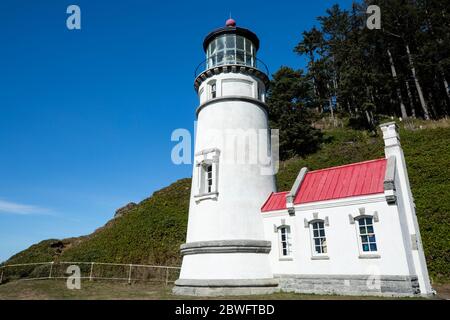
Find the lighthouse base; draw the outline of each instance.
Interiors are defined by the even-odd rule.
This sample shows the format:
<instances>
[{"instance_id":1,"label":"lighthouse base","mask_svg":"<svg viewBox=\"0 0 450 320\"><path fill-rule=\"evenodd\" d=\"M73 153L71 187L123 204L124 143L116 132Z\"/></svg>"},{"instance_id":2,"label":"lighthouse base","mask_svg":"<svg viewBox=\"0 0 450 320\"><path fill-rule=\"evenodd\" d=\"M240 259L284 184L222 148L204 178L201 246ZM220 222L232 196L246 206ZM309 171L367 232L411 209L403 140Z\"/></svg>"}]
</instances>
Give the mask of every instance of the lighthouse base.
<instances>
[{"instance_id":1,"label":"lighthouse base","mask_svg":"<svg viewBox=\"0 0 450 320\"><path fill-rule=\"evenodd\" d=\"M272 278L270 279L245 279L213 280L178 279L175 283L175 287L173 289L173 294L177 295L196 296L213 296L211 297L226 296L253 295L271 294L279 291L278 280Z\"/></svg>"},{"instance_id":2,"label":"lighthouse base","mask_svg":"<svg viewBox=\"0 0 450 320\"><path fill-rule=\"evenodd\" d=\"M175 283L173 293L178 295L199 296L251 295L262 294L269 294L278 291L278 280L274 279L269 260L269 254L271 247L271 242L263 240L214 240L210 241L192 242L181 245L181 251L183 259L180 277Z\"/></svg>"}]
</instances>

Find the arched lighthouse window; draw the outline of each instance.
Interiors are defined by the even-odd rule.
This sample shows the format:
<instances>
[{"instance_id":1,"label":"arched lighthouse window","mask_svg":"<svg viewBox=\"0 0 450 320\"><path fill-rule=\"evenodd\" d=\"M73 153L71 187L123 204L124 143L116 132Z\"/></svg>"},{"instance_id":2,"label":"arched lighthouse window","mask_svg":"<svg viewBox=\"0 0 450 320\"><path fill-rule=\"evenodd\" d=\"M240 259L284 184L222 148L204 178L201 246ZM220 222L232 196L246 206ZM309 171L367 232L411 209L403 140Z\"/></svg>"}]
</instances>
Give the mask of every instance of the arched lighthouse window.
<instances>
[{"instance_id":1,"label":"arched lighthouse window","mask_svg":"<svg viewBox=\"0 0 450 320\"><path fill-rule=\"evenodd\" d=\"M211 96L212 98L216 98L217 96L217 86L216 82L213 82L211 85Z\"/></svg>"},{"instance_id":2,"label":"arched lighthouse window","mask_svg":"<svg viewBox=\"0 0 450 320\"><path fill-rule=\"evenodd\" d=\"M195 154L195 159L197 170L194 180L198 182L196 183L197 187L194 197L196 200L198 202L209 199L217 199L218 195L218 181L219 161L220 151L215 148L211 149L207 149L199 152Z\"/></svg>"},{"instance_id":3,"label":"arched lighthouse window","mask_svg":"<svg viewBox=\"0 0 450 320\"><path fill-rule=\"evenodd\" d=\"M217 97L217 83L215 80L213 81L208 82L208 99L213 99Z\"/></svg>"}]
</instances>

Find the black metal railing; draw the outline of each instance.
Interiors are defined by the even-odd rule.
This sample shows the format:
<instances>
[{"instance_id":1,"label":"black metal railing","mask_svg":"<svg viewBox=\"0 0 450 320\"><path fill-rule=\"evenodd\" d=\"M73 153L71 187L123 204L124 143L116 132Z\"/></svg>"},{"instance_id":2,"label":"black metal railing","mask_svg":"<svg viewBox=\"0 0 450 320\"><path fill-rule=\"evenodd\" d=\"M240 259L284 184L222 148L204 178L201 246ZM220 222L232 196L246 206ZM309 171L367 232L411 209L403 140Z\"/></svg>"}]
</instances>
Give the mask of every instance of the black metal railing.
<instances>
[{"instance_id":1,"label":"black metal railing","mask_svg":"<svg viewBox=\"0 0 450 320\"><path fill-rule=\"evenodd\" d=\"M234 65L241 66L245 66L257 69L266 74L269 78L269 70L266 64L261 60L255 57L251 56L246 57L247 62L237 59L237 55L233 55L230 57L224 57L218 63L215 59L217 55L213 55L203 61L199 64L195 70L194 74L194 78L196 78L202 73L207 70L219 67L226 66Z\"/></svg>"}]
</instances>

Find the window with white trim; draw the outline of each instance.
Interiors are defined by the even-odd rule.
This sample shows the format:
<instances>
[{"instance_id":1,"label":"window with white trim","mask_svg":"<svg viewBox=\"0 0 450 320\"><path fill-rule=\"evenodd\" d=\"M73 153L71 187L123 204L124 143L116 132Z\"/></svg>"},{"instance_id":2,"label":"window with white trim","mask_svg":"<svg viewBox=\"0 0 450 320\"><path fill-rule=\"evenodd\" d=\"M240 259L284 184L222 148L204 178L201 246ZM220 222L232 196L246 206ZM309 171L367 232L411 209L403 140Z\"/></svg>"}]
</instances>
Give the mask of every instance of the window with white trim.
<instances>
[{"instance_id":1,"label":"window with white trim","mask_svg":"<svg viewBox=\"0 0 450 320\"><path fill-rule=\"evenodd\" d=\"M213 162L209 160L205 160L200 163L199 168L200 169L199 176L199 194L204 195L209 194L213 192L214 183L213 168Z\"/></svg>"},{"instance_id":2,"label":"window with white trim","mask_svg":"<svg viewBox=\"0 0 450 320\"><path fill-rule=\"evenodd\" d=\"M217 97L217 86L216 82L212 82L210 85L211 97L213 99Z\"/></svg>"},{"instance_id":3,"label":"window with white trim","mask_svg":"<svg viewBox=\"0 0 450 320\"><path fill-rule=\"evenodd\" d=\"M360 247L362 253L368 253L377 252L377 247L375 234L374 229L373 221L373 217L369 217L365 216L367 217L362 217L357 219L358 225L358 232Z\"/></svg>"},{"instance_id":4,"label":"window with white trim","mask_svg":"<svg viewBox=\"0 0 450 320\"><path fill-rule=\"evenodd\" d=\"M312 249L313 255L317 256L318 255L323 255L327 254L327 244L325 232L325 225L324 221L321 220L317 220L310 223L310 228L312 244Z\"/></svg>"},{"instance_id":5,"label":"window with white trim","mask_svg":"<svg viewBox=\"0 0 450 320\"><path fill-rule=\"evenodd\" d=\"M198 152L195 156L196 170L195 182L196 180L196 192L194 195L198 202L207 199L217 198L218 194L218 179L219 161L220 151L217 149L209 149Z\"/></svg>"},{"instance_id":6,"label":"window with white trim","mask_svg":"<svg viewBox=\"0 0 450 320\"><path fill-rule=\"evenodd\" d=\"M283 225L285 226L281 226L278 228L279 240L280 256L283 257L290 257L292 252L291 233L290 226Z\"/></svg>"}]
</instances>

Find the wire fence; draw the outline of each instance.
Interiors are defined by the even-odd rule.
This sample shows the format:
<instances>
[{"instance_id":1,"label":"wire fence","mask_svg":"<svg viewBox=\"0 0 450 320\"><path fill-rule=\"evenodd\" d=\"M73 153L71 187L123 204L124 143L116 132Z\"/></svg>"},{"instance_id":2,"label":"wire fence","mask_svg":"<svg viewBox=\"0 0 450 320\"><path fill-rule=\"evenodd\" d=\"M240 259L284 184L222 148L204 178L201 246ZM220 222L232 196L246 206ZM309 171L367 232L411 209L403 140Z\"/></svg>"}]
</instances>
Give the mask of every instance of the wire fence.
<instances>
[{"instance_id":1,"label":"wire fence","mask_svg":"<svg viewBox=\"0 0 450 320\"><path fill-rule=\"evenodd\" d=\"M97 262L56 262L48 262L6 265L0 266L0 285L12 281L17 281L53 279L67 279L73 274L68 270L69 266L77 266L80 271L80 279L97 280L109 280L126 281L130 284L136 281L161 282L167 285L174 282L179 277L180 267L133 264L105 263Z\"/></svg>"}]
</instances>

